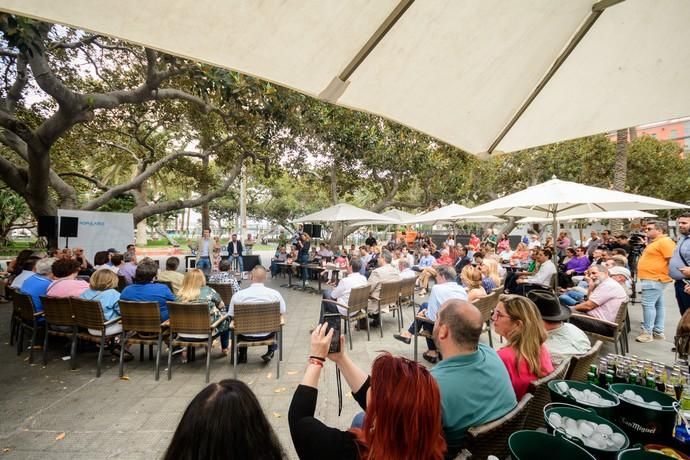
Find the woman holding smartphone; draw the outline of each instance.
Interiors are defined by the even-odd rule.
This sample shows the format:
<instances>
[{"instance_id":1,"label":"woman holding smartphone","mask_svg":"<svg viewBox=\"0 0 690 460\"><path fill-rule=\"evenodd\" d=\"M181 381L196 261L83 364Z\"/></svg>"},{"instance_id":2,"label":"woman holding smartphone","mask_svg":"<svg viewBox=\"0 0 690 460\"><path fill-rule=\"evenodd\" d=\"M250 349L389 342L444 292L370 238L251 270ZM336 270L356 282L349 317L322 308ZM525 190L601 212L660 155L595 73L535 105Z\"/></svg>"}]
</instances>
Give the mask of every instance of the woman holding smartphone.
<instances>
[{"instance_id":1,"label":"woman holding smartphone","mask_svg":"<svg viewBox=\"0 0 690 460\"><path fill-rule=\"evenodd\" d=\"M300 459L393 459L420 458L436 460L443 459L446 448L441 421L440 393L438 386L426 368L411 360L382 353L374 360L371 377L357 367L345 353L344 334L340 338L340 353L328 353L334 331L325 324L319 324L311 334L311 354L302 382L295 392L289 411L289 424L293 442ZM366 412L362 428L353 428L347 431L327 426L314 417L318 393L318 381L327 357L337 364L353 393L353 397Z\"/></svg>"}]
</instances>

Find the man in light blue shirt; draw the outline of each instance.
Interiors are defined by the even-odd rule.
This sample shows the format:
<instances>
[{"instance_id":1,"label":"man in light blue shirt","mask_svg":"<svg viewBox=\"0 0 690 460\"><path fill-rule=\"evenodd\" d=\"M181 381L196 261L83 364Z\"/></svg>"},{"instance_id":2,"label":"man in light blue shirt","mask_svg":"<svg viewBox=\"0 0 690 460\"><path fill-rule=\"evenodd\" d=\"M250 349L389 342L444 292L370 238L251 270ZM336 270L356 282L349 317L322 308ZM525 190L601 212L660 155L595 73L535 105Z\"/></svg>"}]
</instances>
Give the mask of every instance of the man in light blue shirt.
<instances>
[{"instance_id":1,"label":"man in light blue shirt","mask_svg":"<svg viewBox=\"0 0 690 460\"><path fill-rule=\"evenodd\" d=\"M677 224L680 237L669 263L669 276L674 279L675 293L681 316L690 306L690 295L684 291L687 282L690 282L690 212L677 218Z\"/></svg>"},{"instance_id":2,"label":"man in light blue shirt","mask_svg":"<svg viewBox=\"0 0 690 460\"><path fill-rule=\"evenodd\" d=\"M245 289L241 290L233 295L227 310L230 317L234 316L234 312L235 304L253 304L271 302L279 302L281 317L286 311L286 304L282 296L279 292L264 285L267 278L267 271L263 266L257 265L252 270L250 275L251 285ZM275 333L260 333L258 334L252 334L240 335L239 338L246 341L260 341L267 340L274 337ZM273 344L268 346L267 354L262 355L262 360L266 363L270 362L278 345ZM240 347L239 353L238 363L247 363L247 347Z\"/></svg>"},{"instance_id":3,"label":"man in light blue shirt","mask_svg":"<svg viewBox=\"0 0 690 460\"><path fill-rule=\"evenodd\" d=\"M428 301L420 306L418 316L428 319L432 321L436 321L438 312L442 304L451 299L460 300L467 300L467 292L463 287L455 282L456 276L455 270L451 267L441 265L437 269L436 284L432 287ZM429 350L422 355L428 361L434 363L438 361L438 355L434 341L428 338L426 338L427 344ZM408 344L410 343L414 335L415 324L413 322L408 329L400 334L394 334L394 338ZM425 330L431 333L433 332L433 325L416 320L418 330Z\"/></svg>"},{"instance_id":4,"label":"man in light blue shirt","mask_svg":"<svg viewBox=\"0 0 690 460\"><path fill-rule=\"evenodd\" d=\"M415 266L420 270L427 267L432 267L437 260L431 255L428 247L424 247L423 250L422 256L419 261L419 263Z\"/></svg>"},{"instance_id":5,"label":"man in light blue shirt","mask_svg":"<svg viewBox=\"0 0 690 460\"><path fill-rule=\"evenodd\" d=\"M483 324L479 310L472 304L462 300L453 299L442 304L435 323L433 334L434 340L443 357L442 361L431 370L432 375L438 383L441 395L442 423L448 447L447 458L454 458L462 446L468 428L499 419L512 410L517 403L508 372L495 350L479 342Z\"/></svg>"}]
</instances>

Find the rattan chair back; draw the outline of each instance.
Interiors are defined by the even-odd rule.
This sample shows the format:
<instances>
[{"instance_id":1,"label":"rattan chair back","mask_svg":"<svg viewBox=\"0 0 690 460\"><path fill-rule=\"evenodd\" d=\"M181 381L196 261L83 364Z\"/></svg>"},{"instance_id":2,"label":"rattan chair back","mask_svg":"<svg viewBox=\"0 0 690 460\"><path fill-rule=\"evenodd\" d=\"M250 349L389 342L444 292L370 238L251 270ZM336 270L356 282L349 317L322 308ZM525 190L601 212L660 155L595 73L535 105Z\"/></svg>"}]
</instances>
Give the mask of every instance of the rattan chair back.
<instances>
[{"instance_id":1,"label":"rattan chair back","mask_svg":"<svg viewBox=\"0 0 690 460\"><path fill-rule=\"evenodd\" d=\"M120 300L119 304L121 315L122 326L124 331L135 331L139 333L152 333L159 334L161 327L160 310L158 302L142 302L126 301Z\"/></svg>"},{"instance_id":2,"label":"rattan chair back","mask_svg":"<svg viewBox=\"0 0 690 460\"><path fill-rule=\"evenodd\" d=\"M70 300L76 323L79 327L94 329L105 331L104 321L105 322L102 308L100 302L97 300L87 300L74 297L71 297Z\"/></svg>"},{"instance_id":3,"label":"rattan chair back","mask_svg":"<svg viewBox=\"0 0 690 460\"><path fill-rule=\"evenodd\" d=\"M586 381L590 365L594 363L598 356L603 342L599 340L597 340L590 350L585 354L578 356L573 356L570 360L570 364L565 379L570 380Z\"/></svg>"},{"instance_id":4,"label":"rattan chair back","mask_svg":"<svg viewBox=\"0 0 690 460\"><path fill-rule=\"evenodd\" d=\"M467 449L471 452L473 458L482 459L492 455L502 459L507 457L510 453L508 445L508 439L512 433L523 429L527 416L527 412L533 397L530 393L527 393L513 410L499 419L480 426L472 427L468 429Z\"/></svg>"},{"instance_id":5,"label":"rattan chair back","mask_svg":"<svg viewBox=\"0 0 690 460\"><path fill-rule=\"evenodd\" d=\"M379 300L379 305L387 305L396 304L398 300L400 289L401 281L390 281L381 283L380 295Z\"/></svg>"},{"instance_id":6,"label":"rattan chair back","mask_svg":"<svg viewBox=\"0 0 690 460\"><path fill-rule=\"evenodd\" d=\"M49 324L57 326L73 326L75 321L70 298L65 298L41 296L41 303L42 303L46 320Z\"/></svg>"},{"instance_id":7,"label":"rattan chair back","mask_svg":"<svg viewBox=\"0 0 690 460\"><path fill-rule=\"evenodd\" d=\"M569 365L569 361L565 360L551 373L535 381L531 382L528 391L533 395L533 399L528 410L527 419L525 425L525 429L536 429L544 426L543 407L552 402L548 386L548 382L555 380L559 380L565 377Z\"/></svg>"},{"instance_id":8,"label":"rattan chair back","mask_svg":"<svg viewBox=\"0 0 690 460\"><path fill-rule=\"evenodd\" d=\"M33 322L34 318L35 308L31 296L19 292L15 292L13 300L14 305L18 309L18 313L21 320L25 322Z\"/></svg>"},{"instance_id":9,"label":"rattan chair back","mask_svg":"<svg viewBox=\"0 0 690 460\"><path fill-rule=\"evenodd\" d=\"M233 295L232 286L227 283L208 283L208 287L216 291L220 296L224 303L227 307L229 305Z\"/></svg>"},{"instance_id":10,"label":"rattan chair back","mask_svg":"<svg viewBox=\"0 0 690 460\"><path fill-rule=\"evenodd\" d=\"M477 307L481 314L482 322L486 323L490 320L492 313L498 302L498 298L500 294L492 291L492 293L484 297L474 300L473 305Z\"/></svg>"},{"instance_id":11,"label":"rattan chair back","mask_svg":"<svg viewBox=\"0 0 690 460\"><path fill-rule=\"evenodd\" d=\"M350 311L356 311L362 309L366 309L368 305L368 299L370 291L370 287L367 285L363 285L363 286L352 288L348 300L348 306Z\"/></svg>"},{"instance_id":12,"label":"rattan chair back","mask_svg":"<svg viewBox=\"0 0 690 460\"><path fill-rule=\"evenodd\" d=\"M269 302L265 303L243 304L234 304L234 334L257 334L264 333L279 332L281 328L280 307L279 302Z\"/></svg>"},{"instance_id":13,"label":"rattan chair back","mask_svg":"<svg viewBox=\"0 0 690 460\"><path fill-rule=\"evenodd\" d=\"M406 278L401 280L400 295L401 298L412 298L414 295L414 293L416 278Z\"/></svg>"},{"instance_id":14,"label":"rattan chair back","mask_svg":"<svg viewBox=\"0 0 690 460\"><path fill-rule=\"evenodd\" d=\"M208 334L210 327L210 317L208 304L204 303L195 303L167 302L171 332L183 332L189 334Z\"/></svg>"}]
</instances>

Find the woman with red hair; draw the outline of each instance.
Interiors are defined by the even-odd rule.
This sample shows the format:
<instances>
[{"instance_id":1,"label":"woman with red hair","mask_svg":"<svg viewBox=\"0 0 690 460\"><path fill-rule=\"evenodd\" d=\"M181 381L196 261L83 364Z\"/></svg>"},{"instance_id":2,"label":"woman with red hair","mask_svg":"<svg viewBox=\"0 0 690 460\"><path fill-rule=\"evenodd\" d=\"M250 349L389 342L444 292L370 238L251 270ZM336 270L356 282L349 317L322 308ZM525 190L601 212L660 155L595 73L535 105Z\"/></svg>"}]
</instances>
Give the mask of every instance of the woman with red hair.
<instances>
[{"instance_id":1,"label":"woman with red hair","mask_svg":"<svg viewBox=\"0 0 690 460\"><path fill-rule=\"evenodd\" d=\"M411 360L384 352L375 359L370 376L357 367L344 352L346 347L343 335L340 339L340 352L327 354L334 330L326 332L327 324L321 324L313 331L311 339L311 353L308 366L302 381L295 392L289 411L289 425L294 446L300 459L351 459L374 460L419 459L442 460L447 447L442 428L440 394L438 386L426 368ZM366 412L362 428L353 428L347 431L329 427L314 417L318 392L318 382L326 356L337 364L351 389L354 398Z\"/></svg>"}]
</instances>

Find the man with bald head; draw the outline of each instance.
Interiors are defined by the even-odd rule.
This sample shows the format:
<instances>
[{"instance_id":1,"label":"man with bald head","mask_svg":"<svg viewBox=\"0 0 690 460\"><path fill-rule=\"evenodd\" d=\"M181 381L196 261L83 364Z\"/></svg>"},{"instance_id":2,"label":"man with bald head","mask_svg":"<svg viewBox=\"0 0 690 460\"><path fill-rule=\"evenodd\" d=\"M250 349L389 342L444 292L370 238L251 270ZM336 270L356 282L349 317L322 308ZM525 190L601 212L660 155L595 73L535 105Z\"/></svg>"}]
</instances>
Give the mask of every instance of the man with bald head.
<instances>
[{"instance_id":1,"label":"man with bald head","mask_svg":"<svg viewBox=\"0 0 690 460\"><path fill-rule=\"evenodd\" d=\"M452 299L442 304L433 329L434 342L444 359L430 371L440 387L441 396L443 429L448 446L448 455L452 457L461 449L468 427L484 424L503 416L515 407L517 403L508 372L494 349L479 342L483 324L479 310L472 304L464 300Z\"/></svg>"}]
</instances>

